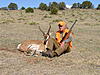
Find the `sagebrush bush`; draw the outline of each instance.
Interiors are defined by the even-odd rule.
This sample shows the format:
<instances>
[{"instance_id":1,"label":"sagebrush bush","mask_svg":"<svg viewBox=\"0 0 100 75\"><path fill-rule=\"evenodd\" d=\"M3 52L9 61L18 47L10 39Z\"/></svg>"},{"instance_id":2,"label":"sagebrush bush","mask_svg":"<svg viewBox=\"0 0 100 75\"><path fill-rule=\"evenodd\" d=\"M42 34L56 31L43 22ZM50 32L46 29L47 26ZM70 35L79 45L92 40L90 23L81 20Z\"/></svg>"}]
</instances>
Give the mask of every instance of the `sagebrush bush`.
<instances>
[{"instance_id":1,"label":"sagebrush bush","mask_svg":"<svg viewBox=\"0 0 100 75\"><path fill-rule=\"evenodd\" d=\"M44 18L53 18L51 16L47 15L45 15Z\"/></svg>"},{"instance_id":2,"label":"sagebrush bush","mask_svg":"<svg viewBox=\"0 0 100 75\"><path fill-rule=\"evenodd\" d=\"M47 6L45 3L40 3L39 8L39 9L43 10L47 10L48 7Z\"/></svg>"},{"instance_id":3,"label":"sagebrush bush","mask_svg":"<svg viewBox=\"0 0 100 75\"><path fill-rule=\"evenodd\" d=\"M26 9L25 8L25 12L28 13L33 13L34 12L33 8L29 7Z\"/></svg>"},{"instance_id":4,"label":"sagebrush bush","mask_svg":"<svg viewBox=\"0 0 100 75\"><path fill-rule=\"evenodd\" d=\"M49 11L51 11L51 14L57 14L58 13L58 9L57 8L53 8Z\"/></svg>"},{"instance_id":5,"label":"sagebrush bush","mask_svg":"<svg viewBox=\"0 0 100 75\"><path fill-rule=\"evenodd\" d=\"M34 22L30 22L29 25L36 25L40 23Z\"/></svg>"},{"instance_id":6,"label":"sagebrush bush","mask_svg":"<svg viewBox=\"0 0 100 75\"><path fill-rule=\"evenodd\" d=\"M63 21L62 19L55 19L57 20L53 20L52 22L56 22Z\"/></svg>"},{"instance_id":7,"label":"sagebrush bush","mask_svg":"<svg viewBox=\"0 0 100 75\"><path fill-rule=\"evenodd\" d=\"M100 10L100 3L97 8L97 10Z\"/></svg>"}]
</instances>

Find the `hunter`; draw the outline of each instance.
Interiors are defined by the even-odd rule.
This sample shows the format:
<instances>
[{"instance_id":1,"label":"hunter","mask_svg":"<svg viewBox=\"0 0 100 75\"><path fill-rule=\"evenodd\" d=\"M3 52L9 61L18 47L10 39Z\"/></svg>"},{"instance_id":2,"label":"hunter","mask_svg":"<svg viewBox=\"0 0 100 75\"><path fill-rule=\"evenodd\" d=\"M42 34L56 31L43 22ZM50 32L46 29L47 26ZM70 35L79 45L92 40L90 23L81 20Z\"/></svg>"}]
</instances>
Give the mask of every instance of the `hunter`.
<instances>
[{"instance_id":1,"label":"hunter","mask_svg":"<svg viewBox=\"0 0 100 75\"><path fill-rule=\"evenodd\" d=\"M67 37L69 38L61 42L61 41L64 36L66 32L67 34L69 30L67 26L67 23L63 22L65 21L62 21L58 22L58 24L59 29L56 33L56 36L54 40L54 38L50 38L48 41L48 44L46 49L48 50L46 52L42 52L42 56L50 57L51 58L57 56L59 56L64 53L69 52L70 52L70 51L72 47L72 33L69 35L71 36Z\"/></svg>"}]
</instances>

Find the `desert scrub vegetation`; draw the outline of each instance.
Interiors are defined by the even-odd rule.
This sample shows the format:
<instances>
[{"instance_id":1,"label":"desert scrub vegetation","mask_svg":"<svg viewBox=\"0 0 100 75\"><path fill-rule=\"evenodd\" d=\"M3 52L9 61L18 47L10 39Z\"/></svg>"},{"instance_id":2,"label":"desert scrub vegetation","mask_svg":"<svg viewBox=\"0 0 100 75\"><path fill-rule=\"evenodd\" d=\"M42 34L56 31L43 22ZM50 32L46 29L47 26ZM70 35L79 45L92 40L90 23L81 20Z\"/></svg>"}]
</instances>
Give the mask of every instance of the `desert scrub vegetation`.
<instances>
[{"instance_id":1,"label":"desert scrub vegetation","mask_svg":"<svg viewBox=\"0 0 100 75\"><path fill-rule=\"evenodd\" d=\"M58 9L56 8L52 8L50 11L52 12L49 14L57 14L58 13Z\"/></svg>"},{"instance_id":2,"label":"desert scrub vegetation","mask_svg":"<svg viewBox=\"0 0 100 75\"><path fill-rule=\"evenodd\" d=\"M18 10L18 7L16 3L11 3L8 5L8 9L11 10Z\"/></svg>"},{"instance_id":3,"label":"desert scrub vegetation","mask_svg":"<svg viewBox=\"0 0 100 75\"><path fill-rule=\"evenodd\" d=\"M25 6L24 8L22 5L21 10L25 10Z\"/></svg>"},{"instance_id":4,"label":"desert scrub vegetation","mask_svg":"<svg viewBox=\"0 0 100 75\"><path fill-rule=\"evenodd\" d=\"M97 10L100 10L100 4L98 4Z\"/></svg>"},{"instance_id":5,"label":"desert scrub vegetation","mask_svg":"<svg viewBox=\"0 0 100 75\"><path fill-rule=\"evenodd\" d=\"M56 22L63 21L62 19L55 19L57 20L53 20L52 22Z\"/></svg>"},{"instance_id":6,"label":"desert scrub vegetation","mask_svg":"<svg viewBox=\"0 0 100 75\"><path fill-rule=\"evenodd\" d=\"M34 12L33 8L29 7L26 9L25 8L25 12L28 13L34 13Z\"/></svg>"},{"instance_id":7,"label":"desert scrub vegetation","mask_svg":"<svg viewBox=\"0 0 100 75\"><path fill-rule=\"evenodd\" d=\"M95 12L95 16L96 15L100 16L100 12Z\"/></svg>"},{"instance_id":8,"label":"desert scrub vegetation","mask_svg":"<svg viewBox=\"0 0 100 75\"><path fill-rule=\"evenodd\" d=\"M38 25L40 23L34 22L30 22L29 25Z\"/></svg>"},{"instance_id":9,"label":"desert scrub vegetation","mask_svg":"<svg viewBox=\"0 0 100 75\"><path fill-rule=\"evenodd\" d=\"M21 17L16 20L27 20L25 18Z\"/></svg>"},{"instance_id":10,"label":"desert scrub vegetation","mask_svg":"<svg viewBox=\"0 0 100 75\"><path fill-rule=\"evenodd\" d=\"M8 13L6 13L8 16L10 18L14 20L16 19L10 15L12 14L10 14L8 10Z\"/></svg>"},{"instance_id":11,"label":"desert scrub vegetation","mask_svg":"<svg viewBox=\"0 0 100 75\"><path fill-rule=\"evenodd\" d=\"M46 18L52 18L52 16L45 14L47 15L45 15L40 19L43 20Z\"/></svg>"},{"instance_id":12,"label":"desert scrub vegetation","mask_svg":"<svg viewBox=\"0 0 100 75\"><path fill-rule=\"evenodd\" d=\"M14 23L14 20L13 20L7 19L9 20L2 20L0 23L1 24L3 24Z\"/></svg>"},{"instance_id":13,"label":"desert scrub vegetation","mask_svg":"<svg viewBox=\"0 0 100 75\"><path fill-rule=\"evenodd\" d=\"M44 3L40 3L39 8L39 9L43 10L47 10L47 5Z\"/></svg>"},{"instance_id":14,"label":"desert scrub vegetation","mask_svg":"<svg viewBox=\"0 0 100 75\"><path fill-rule=\"evenodd\" d=\"M45 14L47 15L42 16L45 18L52 18L52 16Z\"/></svg>"}]
</instances>

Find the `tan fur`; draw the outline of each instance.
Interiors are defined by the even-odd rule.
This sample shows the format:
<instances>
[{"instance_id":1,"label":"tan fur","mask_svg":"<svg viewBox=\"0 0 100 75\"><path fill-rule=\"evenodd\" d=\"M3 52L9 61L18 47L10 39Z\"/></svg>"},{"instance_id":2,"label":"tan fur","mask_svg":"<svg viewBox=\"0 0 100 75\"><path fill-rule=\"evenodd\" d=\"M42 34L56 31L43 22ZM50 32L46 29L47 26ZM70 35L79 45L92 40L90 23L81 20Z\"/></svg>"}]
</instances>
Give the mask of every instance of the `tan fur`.
<instances>
[{"instance_id":1,"label":"tan fur","mask_svg":"<svg viewBox=\"0 0 100 75\"><path fill-rule=\"evenodd\" d=\"M50 37L49 33L51 28L51 25L50 25L47 33L45 34L39 26L39 30L43 33L44 39L44 41L42 40L26 40L22 42L22 43L17 46L17 49L25 53L26 54L32 55L35 54L33 55L37 54L35 55L42 54L40 53L46 50L45 48L46 46L45 47L44 42L47 42L47 41ZM47 43L46 44L47 46Z\"/></svg>"},{"instance_id":2,"label":"tan fur","mask_svg":"<svg viewBox=\"0 0 100 75\"><path fill-rule=\"evenodd\" d=\"M19 50L25 52L29 50L28 47L29 45L34 44L40 45L39 50L46 50L44 48L43 41L41 40L26 40L22 42L19 48Z\"/></svg>"}]
</instances>

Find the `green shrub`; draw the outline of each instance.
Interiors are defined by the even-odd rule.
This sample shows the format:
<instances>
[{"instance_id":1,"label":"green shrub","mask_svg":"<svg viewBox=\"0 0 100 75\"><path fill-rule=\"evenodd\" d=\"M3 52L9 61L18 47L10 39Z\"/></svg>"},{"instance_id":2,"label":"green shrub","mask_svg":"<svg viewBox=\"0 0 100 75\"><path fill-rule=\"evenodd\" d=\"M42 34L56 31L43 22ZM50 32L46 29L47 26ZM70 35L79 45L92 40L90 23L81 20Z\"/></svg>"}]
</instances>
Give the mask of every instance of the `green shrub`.
<instances>
[{"instance_id":1,"label":"green shrub","mask_svg":"<svg viewBox=\"0 0 100 75\"><path fill-rule=\"evenodd\" d=\"M21 7L21 10L24 10L25 8L26 7Z\"/></svg>"},{"instance_id":2,"label":"green shrub","mask_svg":"<svg viewBox=\"0 0 100 75\"><path fill-rule=\"evenodd\" d=\"M88 1L84 1L80 6L80 8L87 9L89 9L94 8L94 4L93 6L92 2Z\"/></svg>"},{"instance_id":3,"label":"green shrub","mask_svg":"<svg viewBox=\"0 0 100 75\"><path fill-rule=\"evenodd\" d=\"M58 19L51 21L53 22L57 22L62 21L64 20Z\"/></svg>"},{"instance_id":4,"label":"green shrub","mask_svg":"<svg viewBox=\"0 0 100 75\"><path fill-rule=\"evenodd\" d=\"M17 4L15 3L10 3L8 6L9 9L12 10L17 10L18 8Z\"/></svg>"},{"instance_id":5,"label":"green shrub","mask_svg":"<svg viewBox=\"0 0 100 75\"><path fill-rule=\"evenodd\" d=\"M33 13L34 12L33 8L29 7L26 9L25 8L25 12L28 13Z\"/></svg>"},{"instance_id":6,"label":"green shrub","mask_svg":"<svg viewBox=\"0 0 100 75\"><path fill-rule=\"evenodd\" d=\"M20 17L22 18L18 18L17 20L25 20L27 19Z\"/></svg>"},{"instance_id":7,"label":"green shrub","mask_svg":"<svg viewBox=\"0 0 100 75\"><path fill-rule=\"evenodd\" d=\"M80 8L80 5L82 4L78 3L74 3L71 8Z\"/></svg>"},{"instance_id":8,"label":"green shrub","mask_svg":"<svg viewBox=\"0 0 100 75\"><path fill-rule=\"evenodd\" d=\"M39 8L39 9L43 10L47 10L47 5L43 3L40 3Z\"/></svg>"},{"instance_id":9,"label":"green shrub","mask_svg":"<svg viewBox=\"0 0 100 75\"><path fill-rule=\"evenodd\" d=\"M51 16L47 15L45 15L44 18L53 18Z\"/></svg>"},{"instance_id":10,"label":"green shrub","mask_svg":"<svg viewBox=\"0 0 100 75\"><path fill-rule=\"evenodd\" d=\"M64 2L60 2L59 4L59 8L60 10L64 10L66 8L66 4Z\"/></svg>"},{"instance_id":11,"label":"green shrub","mask_svg":"<svg viewBox=\"0 0 100 75\"><path fill-rule=\"evenodd\" d=\"M100 3L97 8L97 10L100 10Z\"/></svg>"},{"instance_id":12,"label":"green shrub","mask_svg":"<svg viewBox=\"0 0 100 75\"><path fill-rule=\"evenodd\" d=\"M14 20L9 20L11 19L7 20L4 20L0 22L0 24L3 24L14 23Z\"/></svg>"},{"instance_id":13,"label":"green shrub","mask_svg":"<svg viewBox=\"0 0 100 75\"><path fill-rule=\"evenodd\" d=\"M58 8L53 8L49 11L51 11L51 14L57 14L58 12Z\"/></svg>"},{"instance_id":14,"label":"green shrub","mask_svg":"<svg viewBox=\"0 0 100 75\"><path fill-rule=\"evenodd\" d=\"M35 22L30 22L29 25L35 25L40 24Z\"/></svg>"}]
</instances>

